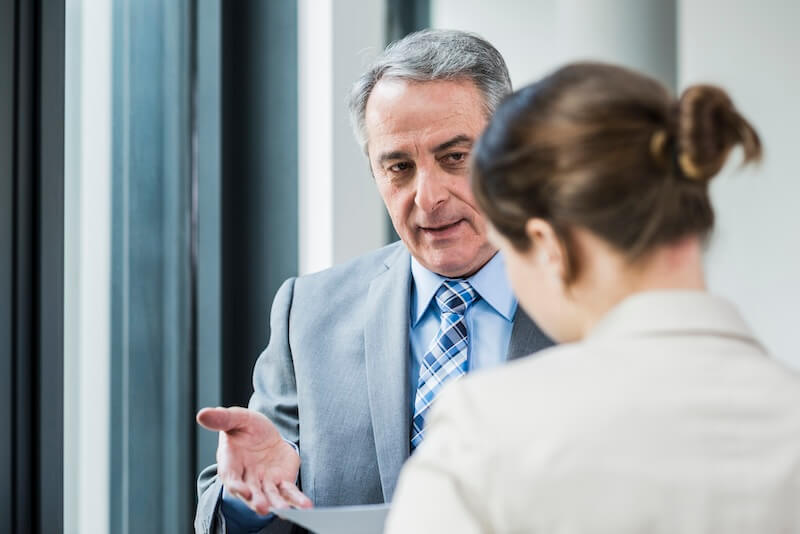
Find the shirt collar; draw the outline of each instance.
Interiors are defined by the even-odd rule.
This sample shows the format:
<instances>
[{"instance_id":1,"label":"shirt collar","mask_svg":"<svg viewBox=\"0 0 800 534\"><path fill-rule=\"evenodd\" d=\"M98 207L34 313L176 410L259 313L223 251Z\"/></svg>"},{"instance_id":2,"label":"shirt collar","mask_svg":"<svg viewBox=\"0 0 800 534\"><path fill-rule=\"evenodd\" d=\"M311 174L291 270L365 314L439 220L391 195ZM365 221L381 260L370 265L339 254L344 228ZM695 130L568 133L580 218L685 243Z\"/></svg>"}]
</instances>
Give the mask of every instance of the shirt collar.
<instances>
[{"instance_id":1,"label":"shirt collar","mask_svg":"<svg viewBox=\"0 0 800 534\"><path fill-rule=\"evenodd\" d=\"M517 302L506 276L503 256L498 251L478 272L466 279L475 290L493 309L507 320L512 321L516 310ZM415 308L411 310L412 314L412 327L416 325L424 314L445 278L425 268L412 255L411 262L411 270L412 276Z\"/></svg>"}]
</instances>

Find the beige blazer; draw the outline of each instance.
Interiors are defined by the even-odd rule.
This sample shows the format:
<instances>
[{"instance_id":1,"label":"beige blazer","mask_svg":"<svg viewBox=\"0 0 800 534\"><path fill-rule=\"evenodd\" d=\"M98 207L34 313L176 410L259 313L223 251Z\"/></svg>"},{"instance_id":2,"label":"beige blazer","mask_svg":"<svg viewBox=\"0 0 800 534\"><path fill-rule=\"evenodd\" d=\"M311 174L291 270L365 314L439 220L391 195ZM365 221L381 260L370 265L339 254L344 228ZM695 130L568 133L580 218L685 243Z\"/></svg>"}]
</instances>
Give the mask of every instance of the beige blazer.
<instances>
[{"instance_id":1,"label":"beige blazer","mask_svg":"<svg viewBox=\"0 0 800 534\"><path fill-rule=\"evenodd\" d=\"M402 471L386 531L392 534L421 533L664 533L800 533L800 375L768 357L732 304L702 292L667 291L637 294L618 306L580 343L559 346L493 371L478 373L447 388L434 406L425 440Z\"/></svg>"}]
</instances>

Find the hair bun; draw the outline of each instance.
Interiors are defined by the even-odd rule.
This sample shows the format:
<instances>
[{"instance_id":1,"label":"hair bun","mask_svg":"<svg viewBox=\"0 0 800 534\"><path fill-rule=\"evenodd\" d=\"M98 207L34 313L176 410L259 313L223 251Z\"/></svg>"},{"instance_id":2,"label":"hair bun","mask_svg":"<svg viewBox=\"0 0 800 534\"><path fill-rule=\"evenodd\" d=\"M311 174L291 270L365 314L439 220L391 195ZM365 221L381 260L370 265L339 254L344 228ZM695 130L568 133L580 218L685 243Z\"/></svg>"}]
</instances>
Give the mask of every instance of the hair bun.
<instances>
[{"instance_id":1,"label":"hair bun","mask_svg":"<svg viewBox=\"0 0 800 534\"><path fill-rule=\"evenodd\" d=\"M681 96L679 103L678 124L678 164L683 175L690 180L707 181L717 174L724 164L731 149L738 144L742 145L744 152L744 162L757 161L761 155L761 144L758 136L753 128L738 112L726 92L718 87L707 85L693 85L686 89Z\"/></svg>"}]
</instances>

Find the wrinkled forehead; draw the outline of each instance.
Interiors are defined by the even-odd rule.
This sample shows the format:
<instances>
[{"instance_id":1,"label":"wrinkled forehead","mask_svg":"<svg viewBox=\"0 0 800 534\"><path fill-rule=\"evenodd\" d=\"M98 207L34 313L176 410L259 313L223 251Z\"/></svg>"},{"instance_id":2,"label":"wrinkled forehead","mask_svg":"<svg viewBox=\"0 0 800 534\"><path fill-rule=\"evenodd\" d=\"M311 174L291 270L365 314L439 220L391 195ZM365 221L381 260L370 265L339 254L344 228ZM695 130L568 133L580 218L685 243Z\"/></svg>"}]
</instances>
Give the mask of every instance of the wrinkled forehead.
<instances>
[{"instance_id":1,"label":"wrinkled forehead","mask_svg":"<svg viewBox=\"0 0 800 534\"><path fill-rule=\"evenodd\" d=\"M483 95L472 82L465 80L418 82L389 78L380 80L373 90L367 103L365 119L368 151L371 157L379 152L392 151L416 152L422 150L429 150L457 136L466 136L476 139L485 126L487 121Z\"/></svg>"}]
</instances>

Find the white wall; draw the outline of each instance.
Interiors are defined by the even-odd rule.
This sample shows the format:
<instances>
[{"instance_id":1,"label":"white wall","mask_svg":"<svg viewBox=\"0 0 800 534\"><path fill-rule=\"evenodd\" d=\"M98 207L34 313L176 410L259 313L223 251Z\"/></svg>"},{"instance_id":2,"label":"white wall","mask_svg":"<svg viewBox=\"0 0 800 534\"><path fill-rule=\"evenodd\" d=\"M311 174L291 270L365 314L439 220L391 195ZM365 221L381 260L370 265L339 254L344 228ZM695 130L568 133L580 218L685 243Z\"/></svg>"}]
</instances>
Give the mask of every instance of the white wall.
<instances>
[{"instance_id":1,"label":"white wall","mask_svg":"<svg viewBox=\"0 0 800 534\"><path fill-rule=\"evenodd\" d=\"M675 33L676 5L675 0L559 0L554 2L557 6L557 33L556 40L559 44L558 51L563 62L585 59L590 59L615 62L647 73L655 77L672 89L676 84L676 52Z\"/></svg>"},{"instance_id":2,"label":"white wall","mask_svg":"<svg viewBox=\"0 0 800 534\"><path fill-rule=\"evenodd\" d=\"M717 218L716 231L707 259L710 286L712 290L733 299L770 350L778 357L800 368L800 339L796 332L800 318L800 161L797 144L800 139L800 106L797 101L800 94L800 3L795 0L685 0L680 3L679 32L680 59L679 80L681 87L700 81L716 83L726 88L742 113L751 120L761 135L765 150L764 164L758 169L738 171L737 153L721 175L715 178L712 189Z\"/></svg>"},{"instance_id":3,"label":"white wall","mask_svg":"<svg viewBox=\"0 0 800 534\"><path fill-rule=\"evenodd\" d=\"M759 169L737 172L735 161L715 180L712 191L717 214L716 231L707 258L710 289L735 301L768 348L778 357L800 368L800 340L794 331L800 321L800 219L800 159L796 157L800 122L800 59L800 2L796 0L549 0L432 0L432 26L475 31L489 40L505 55L515 88L539 78L566 61L588 58L610 60L644 70L672 86L683 87L695 81L708 81L725 86L744 115L752 119L766 146L765 162ZM677 32L672 30L676 17Z\"/></svg>"},{"instance_id":4,"label":"white wall","mask_svg":"<svg viewBox=\"0 0 800 534\"><path fill-rule=\"evenodd\" d=\"M565 62L588 59L612 61L644 70L661 79L670 86L674 86L674 0L497 0L490 2L479 0L431 0L431 23L433 27L471 31L479 34L493 44L506 59L514 88L519 88L544 76Z\"/></svg>"},{"instance_id":5,"label":"white wall","mask_svg":"<svg viewBox=\"0 0 800 534\"><path fill-rule=\"evenodd\" d=\"M301 274L318 271L384 245L387 232L387 220L384 207L371 176L366 158L356 142L350 126L345 100L353 83L384 46L385 8L383 2L356 0L301 0L299 4L299 174L300 178L299 197L300 228L299 261Z\"/></svg>"},{"instance_id":6,"label":"white wall","mask_svg":"<svg viewBox=\"0 0 800 534\"><path fill-rule=\"evenodd\" d=\"M545 75L559 65L560 57L556 35L557 15L557 2L553 0L431 0L431 26L436 28L464 30L474 32L491 42L505 58L514 88L519 88Z\"/></svg>"},{"instance_id":7,"label":"white wall","mask_svg":"<svg viewBox=\"0 0 800 534\"><path fill-rule=\"evenodd\" d=\"M332 43L332 0L299 0L298 7L298 200L299 227L298 262L300 275L330 267L333 260L333 164Z\"/></svg>"},{"instance_id":8,"label":"white wall","mask_svg":"<svg viewBox=\"0 0 800 534\"><path fill-rule=\"evenodd\" d=\"M379 1L365 2L361 0L335 0L334 19L334 74L333 78L334 134L334 263L338 263L384 245L387 234L388 220L385 209L370 171L367 158L356 141L351 127L346 99L354 82L378 54L383 50L385 43L385 4Z\"/></svg>"}]
</instances>

